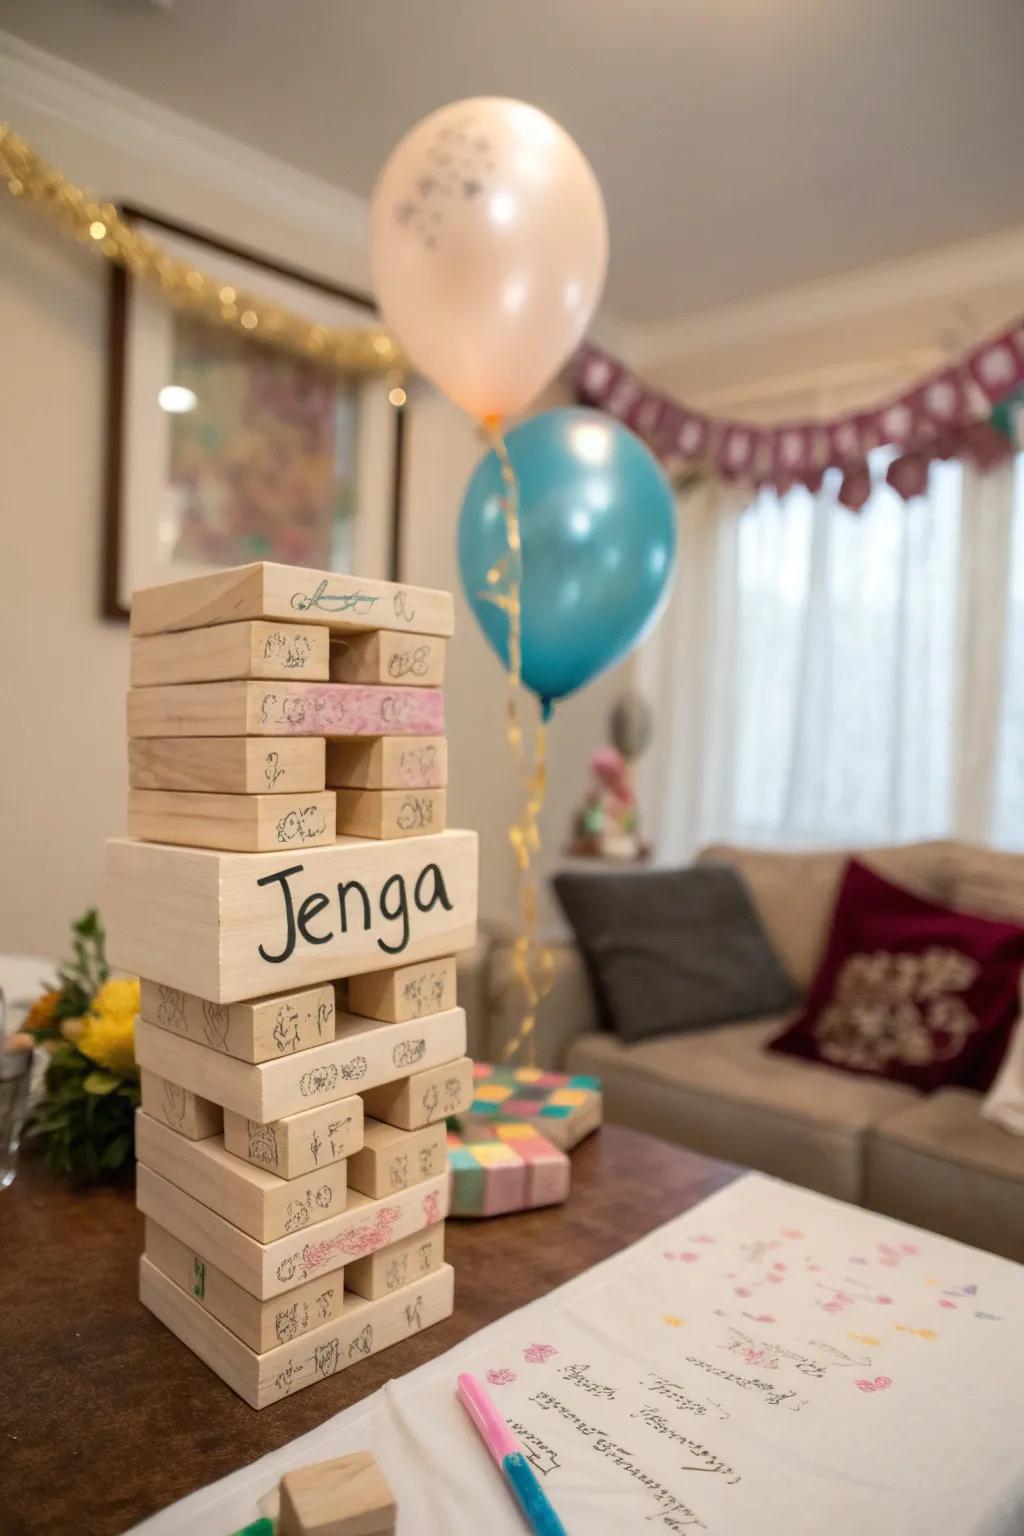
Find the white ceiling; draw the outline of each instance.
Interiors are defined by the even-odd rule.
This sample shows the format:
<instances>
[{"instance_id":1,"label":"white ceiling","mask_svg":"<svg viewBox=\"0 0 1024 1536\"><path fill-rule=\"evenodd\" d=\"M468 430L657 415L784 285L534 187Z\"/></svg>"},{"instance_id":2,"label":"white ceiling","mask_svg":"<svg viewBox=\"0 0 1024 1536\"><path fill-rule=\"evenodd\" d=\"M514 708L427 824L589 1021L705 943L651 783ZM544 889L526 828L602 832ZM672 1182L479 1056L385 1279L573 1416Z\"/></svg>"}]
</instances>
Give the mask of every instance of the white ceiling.
<instances>
[{"instance_id":1,"label":"white ceiling","mask_svg":"<svg viewBox=\"0 0 1024 1536\"><path fill-rule=\"evenodd\" d=\"M558 118L579 141L603 182L613 245L606 309L623 321L646 324L1016 224L1024 209L1024 0L161 0L0 0L0 24L52 53L364 196L389 149L409 124L445 101L472 94L506 94L531 100Z\"/></svg>"}]
</instances>

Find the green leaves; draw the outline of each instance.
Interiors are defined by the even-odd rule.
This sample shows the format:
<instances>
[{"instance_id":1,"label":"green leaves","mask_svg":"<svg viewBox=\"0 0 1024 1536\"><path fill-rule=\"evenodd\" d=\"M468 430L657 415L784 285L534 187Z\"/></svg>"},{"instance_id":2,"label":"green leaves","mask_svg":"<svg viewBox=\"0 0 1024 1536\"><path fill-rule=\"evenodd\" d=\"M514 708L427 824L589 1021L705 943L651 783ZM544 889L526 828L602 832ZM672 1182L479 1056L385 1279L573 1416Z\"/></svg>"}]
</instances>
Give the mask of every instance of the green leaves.
<instances>
[{"instance_id":1,"label":"green leaves","mask_svg":"<svg viewBox=\"0 0 1024 1536\"><path fill-rule=\"evenodd\" d=\"M91 909L72 926L73 959L58 970L61 994L54 1011L55 1020L80 1017L87 1012L96 993L110 975L105 953L105 931L96 909Z\"/></svg>"}]
</instances>

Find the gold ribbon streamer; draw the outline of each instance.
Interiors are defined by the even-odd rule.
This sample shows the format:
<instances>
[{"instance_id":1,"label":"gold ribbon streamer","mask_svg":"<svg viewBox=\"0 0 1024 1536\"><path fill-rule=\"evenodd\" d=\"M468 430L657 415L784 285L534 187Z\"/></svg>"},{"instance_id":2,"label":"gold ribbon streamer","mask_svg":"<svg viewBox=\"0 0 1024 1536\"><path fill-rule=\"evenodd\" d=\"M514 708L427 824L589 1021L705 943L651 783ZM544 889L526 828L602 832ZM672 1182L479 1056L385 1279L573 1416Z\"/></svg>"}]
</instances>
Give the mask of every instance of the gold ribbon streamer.
<instances>
[{"instance_id":1,"label":"gold ribbon streamer","mask_svg":"<svg viewBox=\"0 0 1024 1536\"><path fill-rule=\"evenodd\" d=\"M488 590L482 595L501 609L508 617L508 694L506 710L506 738L523 778L524 800L521 815L508 826L509 842L515 857L522 927L513 947L513 969L523 997L523 1012L515 1034L505 1047L505 1060L512 1060L525 1045L528 1066L536 1065L536 1020L538 1007L551 988L554 966L552 950L537 938L538 876L535 863L541 852L540 818L547 789L547 733L545 717L538 719L532 763L527 766L523 732L519 716L522 654L522 559L518 482L498 420L489 417L482 425L499 463L504 488L503 503L508 548L505 556L487 574Z\"/></svg>"},{"instance_id":2,"label":"gold ribbon streamer","mask_svg":"<svg viewBox=\"0 0 1024 1536\"><path fill-rule=\"evenodd\" d=\"M210 277L194 266L172 256L158 242L123 218L112 203L100 203L40 157L5 123L0 123L0 181L11 196L40 210L61 232L80 241L160 291L169 303L251 337L287 349L340 373L364 375L403 371L408 364L395 340L380 326L341 328L315 324L290 310Z\"/></svg>"}]
</instances>

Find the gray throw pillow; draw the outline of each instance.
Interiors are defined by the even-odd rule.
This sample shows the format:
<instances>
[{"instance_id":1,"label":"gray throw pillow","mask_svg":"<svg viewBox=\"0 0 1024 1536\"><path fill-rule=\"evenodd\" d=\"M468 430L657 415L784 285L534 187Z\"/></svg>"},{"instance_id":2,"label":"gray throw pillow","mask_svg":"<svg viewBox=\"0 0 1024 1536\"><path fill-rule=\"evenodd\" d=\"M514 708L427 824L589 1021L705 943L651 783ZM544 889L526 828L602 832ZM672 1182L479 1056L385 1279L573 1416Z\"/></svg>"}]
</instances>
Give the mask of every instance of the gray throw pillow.
<instances>
[{"instance_id":1,"label":"gray throw pillow","mask_svg":"<svg viewBox=\"0 0 1024 1536\"><path fill-rule=\"evenodd\" d=\"M742 879L730 866L707 864L680 870L590 874L562 873L553 882L560 903L572 927L589 972L601 1022L627 1042L783 1012L800 1002L799 993L775 956Z\"/></svg>"}]
</instances>

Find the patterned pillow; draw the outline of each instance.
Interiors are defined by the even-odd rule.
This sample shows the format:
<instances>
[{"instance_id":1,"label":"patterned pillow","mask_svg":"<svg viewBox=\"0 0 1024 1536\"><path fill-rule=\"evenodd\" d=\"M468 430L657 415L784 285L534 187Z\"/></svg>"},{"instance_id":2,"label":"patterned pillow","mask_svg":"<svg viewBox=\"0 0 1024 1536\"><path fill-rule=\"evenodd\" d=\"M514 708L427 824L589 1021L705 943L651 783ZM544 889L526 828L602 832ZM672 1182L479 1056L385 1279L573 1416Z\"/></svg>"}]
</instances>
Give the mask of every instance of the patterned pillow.
<instances>
[{"instance_id":1,"label":"patterned pillow","mask_svg":"<svg viewBox=\"0 0 1024 1536\"><path fill-rule=\"evenodd\" d=\"M998 1068L1018 1012L1018 983L1024 956L1024 929L1014 924L958 912L909 893L853 859L847 866L835 908L826 950L800 1018L769 1044L770 1049L826 1063L844 1070L882 1077L929 1091L953 1084L987 1089Z\"/></svg>"}]
</instances>

